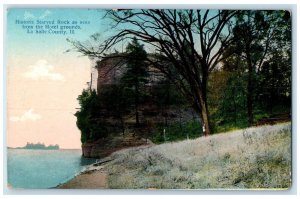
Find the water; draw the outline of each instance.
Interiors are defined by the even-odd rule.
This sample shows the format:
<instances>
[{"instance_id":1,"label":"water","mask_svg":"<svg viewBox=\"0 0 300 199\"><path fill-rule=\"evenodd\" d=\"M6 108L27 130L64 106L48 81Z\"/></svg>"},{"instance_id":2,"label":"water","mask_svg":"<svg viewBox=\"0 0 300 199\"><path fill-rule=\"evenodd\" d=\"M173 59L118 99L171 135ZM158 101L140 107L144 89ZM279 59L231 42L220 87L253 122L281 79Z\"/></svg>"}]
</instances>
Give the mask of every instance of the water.
<instances>
[{"instance_id":1,"label":"water","mask_svg":"<svg viewBox=\"0 0 300 199\"><path fill-rule=\"evenodd\" d=\"M88 165L93 163L97 160L91 159L82 158L81 154L81 150L38 150L16 149L8 149L7 163L8 177L8 181L9 185L15 188L51 188L56 186L61 183L68 181L81 171Z\"/></svg>"}]
</instances>

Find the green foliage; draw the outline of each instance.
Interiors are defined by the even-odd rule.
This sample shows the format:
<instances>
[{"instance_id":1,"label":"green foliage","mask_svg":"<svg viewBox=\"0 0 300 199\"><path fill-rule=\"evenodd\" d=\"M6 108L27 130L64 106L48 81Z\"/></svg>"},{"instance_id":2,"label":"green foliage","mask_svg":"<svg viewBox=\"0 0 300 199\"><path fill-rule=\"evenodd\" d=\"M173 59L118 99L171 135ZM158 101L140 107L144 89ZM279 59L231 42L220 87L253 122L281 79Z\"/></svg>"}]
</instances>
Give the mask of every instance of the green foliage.
<instances>
[{"instance_id":1,"label":"green foliage","mask_svg":"<svg viewBox=\"0 0 300 199\"><path fill-rule=\"evenodd\" d=\"M127 69L125 73L123 75L121 79L121 84L123 84L127 89L131 89L133 91L134 95L135 114L136 116L136 125L138 126L140 122L139 121L139 116L138 112L139 106L142 100L143 100L144 94L142 88L147 82L148 73L147 68L145 61L147 57L147 54L143 47L143 45L139 43L137 39L134 36L132 43L129 43L126 49L127 65Z\"/></svg>"},{"instance_id":2,"label":"green foliage","mask_svg":"<svg viewBox=\"0 0 300 199\"><path fill-rule=\"evenodd\" d=\"M217 120L213 121L213 124L212 129L215 134L233 130L242 129L247 127L247 121L246 116L245 116L241 118L236 120L236 121L229 120L227 121L221 120Z\"/></svg>"},{"instance_id":3,"label":"green foliage","mask_svg":"<svg viewBox=\"0 0 300 199\"><path fill-rule=\"evenodd\" d=\"M290 36L291 26L289 13L284 11L242 11L236 18L236 23L233 30L235 38L231 46L224 53L224 57L231 55L223 61L223 65L222 69L213 73L209 83L209 91L208 102L210 103L211 119L214 132L217 132L242 127L244 127L245 118L251 118L251 113L253 116L253 124L263 118L268 118L275 112L280 113L279 109L284 113L289 112L291 105L291 45ZM224 85L217 85L220 81ZM225 76L220 75L225 72ZM252 72L249 74L250 68ZM211 99L214 103L212 105ZM221 78L223 81L218 80Z\"/></svg>"},{"instance_id":4,"label":"green foliage","mask_svg":"<svg viewBox=\"0 0 300 199\"><path fill-rule=\"evenodd\" d=\"M220 114L221 118L222 118L228 122L228 121L232 121L236 123L237 119L241 117L246 115L246 86L244 81L243 83L243 78L236 78L237 74L235 73L231 73L230 76L227 81L224 89L222 94L222 98L220 102L221 104L220 110Z\"/></svg>"},{"instance_id":5,"label":"green foliage","mask_svg":"<svg viewBox=\"0 0 300 199\"><path fill-rule=\"evenodd\" d=\"M273 59L269 61L264 63L261 70L258 81L258 85L260 89L258 95L257 93L257 98L259 103L258 105L263 109L273 112L275 107L283 105L286 107L291 107L291 63L289 58L286 58L278 53L274 53Z\"/></svg>"},{"instance_id":6,"label":"green foliage","mask_svg":"<svg viewBox=\"0 0 300 199\"><path fill-rule=\"evenodd\" d=\"M104 123L104 119L100 119L101 115L101 106L99 98L94 90L92 91L87 90L83 90L81 95L78 96L78 100L81 107L80 110L75 113L76 118L77 116L77 121L76 123L81 132L81 143L85 143L90 140L96 140L103 137L106 137L108 134L103 123Z\"/></svg>"},{"instance_id":7,"label":"green foliage","mask_svg":"<svg viewBox=\"0 0 300 199\"><path fill-rule=\"evenodd\" d=\"M164 125L160 125L155 128L152 137L152 142L158 144L166 142L178 141L188 139L194 139L203 136L202 127L202 126L199 121L195 120L191 120L191 121L184 123L180 124L182 123L177 122L166 127ZM165 129L165 134L164 132Z\"/></svg>"},{"instance_id":8,"label":"green foliage","mask_svg":"<svg viewBox=\"0 0 300 199\"><path fill-rule=\"evenodd\" d=\"M123 85L117 84L112 84L114 85L104 86L101 90L101 94L100 92L99 97L103 107L108 110L110 111L111 116L117 118L121 117L127 113L130 112L131 107L132 109L133 100L132 96L133 96L132 90L127 88Z\"/></svg>"},{"instance_id":9,"label":"green foliage","mask_svg":"<svg viewBox=\"0 0 300 199\"><path fill-rule=\"evenodd\" d=\"M150 94L152 96L151 100L161 109L168 108L168 107L173 105L177 106L181 106L188 105L188 101L187 103L185 96L184 98L181 93L178 91L177 87L168 80L167 79L159 82L158 83L158 84L152 86Z\"/></svg>"},{"instance_id":10,"label":"green foliage","mask_svg":"<svg viewBox=\"0 0 300 199\"><path fill-rule=\"evenodd\" d=\"M226 69L218 71L214 71L211 78L209 82L209 93L208 97L209 107L211 111L211 124L213 133L218 133L247 127L246 110L246 82L245 77L243 74L236 70L236 60L232 60L225 63L225 67Z\"/></svg>"},{"instance_id":11,"label":"green foliage","mask_svg":"<svg viewBox=\"0 0 300 199\"><path fill-rule=\"evenodd\" d=\"M147 59L147 54L142 45L138 42L136 38L134 38L131 44L130 42L126 48L127 69L125 73L122 77L121 82L131 89L133 86L136 91L141 85L147 83L148 72L147 71L147 67L145 63L146 57Z\"/></svg>"}]
</instances>

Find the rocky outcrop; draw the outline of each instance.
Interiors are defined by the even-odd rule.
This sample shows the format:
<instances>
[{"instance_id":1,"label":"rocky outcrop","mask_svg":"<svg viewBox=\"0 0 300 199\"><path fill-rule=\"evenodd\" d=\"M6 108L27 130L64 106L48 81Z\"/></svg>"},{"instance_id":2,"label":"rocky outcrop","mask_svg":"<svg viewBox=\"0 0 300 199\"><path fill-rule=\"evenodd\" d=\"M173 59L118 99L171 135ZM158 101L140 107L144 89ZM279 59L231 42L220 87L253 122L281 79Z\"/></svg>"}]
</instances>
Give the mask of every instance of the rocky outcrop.
<instances>
[{"instance_id":1,"label":"rocky outcrop","mask_svg":"<svg viewBox=\"0 0 300 199\"><path fill-rule=\"evenodd\" d=\"M91 157L91 153L94 146L94 144L90 143L84 143L86 144L82 144L82 156L87 157Z\"/></svg>"}]
</instances>

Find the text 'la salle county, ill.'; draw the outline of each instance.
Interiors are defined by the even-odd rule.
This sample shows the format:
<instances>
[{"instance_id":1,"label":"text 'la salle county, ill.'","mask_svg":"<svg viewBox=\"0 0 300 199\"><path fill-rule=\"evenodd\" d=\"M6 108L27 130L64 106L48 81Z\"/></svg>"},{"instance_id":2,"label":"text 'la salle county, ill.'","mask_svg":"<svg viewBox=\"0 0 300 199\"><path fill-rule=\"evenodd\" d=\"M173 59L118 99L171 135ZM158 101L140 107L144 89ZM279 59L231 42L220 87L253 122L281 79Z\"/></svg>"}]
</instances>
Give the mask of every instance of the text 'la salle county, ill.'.
<instances>
[{"instance_id":1,"label":"text 'la salle county, ill.'","mask_svg":"<svg viewBox=\"0 0 300 199\"><path fill-rule=\"evenodd\" d=\"M35 34L48 34L59 35L74 34L74 30L68 30L70 31L62 30L55 30L49 29L51 30L35 30L35 32L34 30ZM33 31L29 30L27 30L27 33L33 33Z\"/></svg>"}]
</instances>

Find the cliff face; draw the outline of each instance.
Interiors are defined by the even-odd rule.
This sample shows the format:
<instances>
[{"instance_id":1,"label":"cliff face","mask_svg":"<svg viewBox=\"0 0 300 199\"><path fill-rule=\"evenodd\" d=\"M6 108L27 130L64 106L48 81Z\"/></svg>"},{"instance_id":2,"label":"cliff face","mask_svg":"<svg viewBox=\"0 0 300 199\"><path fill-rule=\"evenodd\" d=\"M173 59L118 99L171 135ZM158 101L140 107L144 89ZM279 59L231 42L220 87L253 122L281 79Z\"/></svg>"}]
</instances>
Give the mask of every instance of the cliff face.
<instances>
[{"instance_id":1,"label":"cliff face","mask_svg":"<svg viewBox=\"0 0 300 199\"><path fill-rule=\"evenodd\" d=\"M152 144L153 143L149 140L144 139L137 136L133 136L133 134L130 134L123 136L112 137L104 139L101 139L95 142L91 143L86 143L82 144L82 154L84 157L91 158L103 158L109 155L114 152L122 149L136 146Z\"/></svg>"},{"instance_id":2,"label":"cliff face","mask_svg":"<svg viewBox=\"0 0 300 199\"><path fill-rule=\"evenodd\" d=\"M92 147L93 149L93 144L91 144L85 143L87 144L82 144L82 156L87 157L91 157Z\"/></svg>"},{"instance_id":3,"label":"cliff face","mask_svg":"<svg viewBox=\"0 0 300 199\"><path fill-rule=\"evenodd\" d=\"M100 93L101 87L104 85L108 85L115 84L118 82L122 75L126 70L126 66L125 64L126 60L121 58L115 58L105 59L105 58L102 60L97 62L96 68L98 73L97 84L97 93Z\"/></svg>"}]
</instances>

